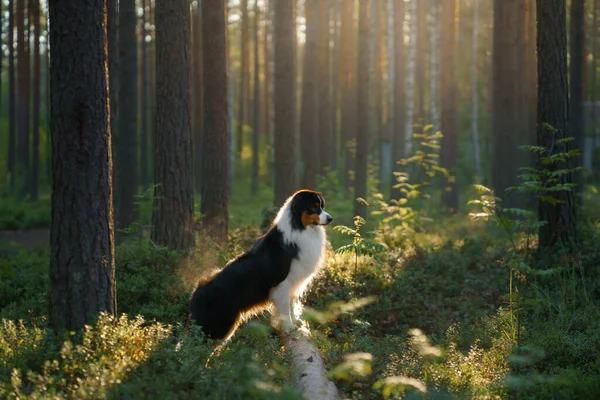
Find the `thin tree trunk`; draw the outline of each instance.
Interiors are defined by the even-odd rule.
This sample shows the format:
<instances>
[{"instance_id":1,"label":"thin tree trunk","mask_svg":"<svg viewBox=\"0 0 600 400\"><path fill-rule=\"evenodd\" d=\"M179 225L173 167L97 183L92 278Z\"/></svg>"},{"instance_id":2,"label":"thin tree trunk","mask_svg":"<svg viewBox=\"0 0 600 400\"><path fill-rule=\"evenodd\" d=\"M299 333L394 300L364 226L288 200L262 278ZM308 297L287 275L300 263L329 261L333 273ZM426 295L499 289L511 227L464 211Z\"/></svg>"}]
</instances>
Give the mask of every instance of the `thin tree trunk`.
<instances>
[{"instance_id":1,"label":"thin tree trunk","mask_svg":"<svg viewBox=\"0 0 600 400\"><path fill-rule=\"evenodd\" d=\"M318 151L318 155L315 160L317 163L316 167L321 175L325 174L327 168L331 168L331 150L333 146L333 137L331 127L331 78L329 75L330 48L329 43L330 39L329 24L329 0L320 0L316 5L318 14L318 38L317 42L318 54L318 84L317 89L319 103L317 109L318 119L317 128L319 140L312 143L313 151ZM314 62L314 58L307 62Z\"/></svg>"},{"instance_id":2,"label":"thin tree trunk","mask_svg":"<svg viewBox=\"0 0 600 400\"><path fill-rule=\"evenodd\" d=\"M415 102L415 77L417 42L417 34L418 34L416 21L417 17L417 0L411 0L410 3L409 13L410 23L409 28L410 32L407 59L406 88L406 102L405 137L404 135L405 144L404 148L405 150L404 157L409 156L412 151L413 125L415 114L414 106Z\"/></svg>"},{"instance_id":3,"label":"thin tree trunk","mask_svg":"<svg viewBox=\"0 0 600 400\"><path fill-rule=\"evenodd\" d=\"M441 87L442 99L441 128L443 135L441 143L441 166L452 173L457 164L458 150L458 122L456 70L457 32L455 20L457 12L457 0L446 0L443 5L442 14L442 60ZM443 188L442 201L449 210L458 210L458 195L454 180L445 179Z\"/></svg>"},{"instance_id":4,"label":"thin tree trunk","mask_svg":"<svg viewBox=\"0 0 600 400\"><path fill-rule=\"evenodd\" d=\"M570 79L570 98L569 102L570 106L569 119L569 136L574 137L573 148L578 149L583 155L584 139L583 100L584 43L584 31L585 27L584 10L584 0L571 0L570 37L570 61L569 65L570 69L569 73ZM572 176L573 183L577 185L573 190L575 201L580 206L583 201L582 195L583 177L581 172L575 172ZM583 167L582 156L574 158L572 167Z\"/></svg>"},{"instance_id":5,"label":"thin tree trunk","mask_svg":"<svg viewBox=\"0 0 600 400\"><path fill-rule=\"evenodd\" d=\"M147 48L146 37L147 33L146 28L146 24L148 21L148 9L147 0L142 0L142 5L143 13L141 19L141 44L140 49L141 55L140 59L141 67L141 77L140 81L141 87L140 112L141 123L140 138L140 182L142 190L146 190L150 182L149 176L148 153L148 138L149 134L148 129L148 71Z\"/></svg>"},{"instance_id":6,"label":"thin tree trunk","mask_svg":"<svg viewBox=\"0 0 600 400\"><path fill-rule=\"evenodd\" d=\"M109 90L109 108L111 135L112 142L111 147L113 162L118 168L118 163L115 163L117 156L118 146L117 142L119 125L118 121L119 111L118 103L119 81L119 55L118 32L119 27L118 6L118 0L107 0L107 30L108 52ZM113 170L112 182L113 188L113 205L115 213L118 206L118 201L119 191L117 188L118 181L117 174L114 167Z\"/></svg>"},{"instance_id":7,"label":"thin tree trunk","mask_svg":"<svg viewBox=\"0 0 600 400\"><path fill-rule=\"evenodd\" d=\"M263 69L264 67L263 94L264 103L263 110L263 116L262 120L264 125L263 130L265 136L267 167L267 179L268 183L273 182L270 178L272 175L272 128L271 120L273 115L272 111L271 90L271 59L272 57L270 49L271 23L270 14L271 12L268 0L265 0L264 21L263 52Z\"/></svg>"},{"instance_id":8,"label":"thin tree trunk","mask_svg":"<svg viewBox=\"0 0 600 400\"><path fill-rule=\"evenodd\" d=\"M252 175L251 190L252 194L258 193L259 173L259 149L260 127L260 66L259 49L260 45L259 40L259 33L260 11L258 5L258 0L255 0L254 7L254 77L253 122L252 164Z\"/></svg>"},{"instance_id":9,"label":"thin tree trunk","mask_svg":"<svg viewBox=\"0 0 600 400\"><path fill-rule=\"evenodd\" d=\"M120 56L119 97L118 101L119 107L119 125L116 150L117 156L115 164L115 171L117 171L117 185L116 189L118 198L116 214L117 214L116 225L117 229L128 229L135 220L137 214L134 205L134 197L137 192L137 171L138 167L137 158L137 113L138 109L137 104L137 50L136 35L137 17L135 0L119 0L119 48Z\"/></svg>"},{"instance_id":10,"label":"thin tree trunk","mask_svg":"<svg viewBox=\"0 0 600 400\"><path fill-rule=\"evenodd\" d=\"M430 92L430 107L431 123L433 127L433 133L440 131L440 120L438 103L439 101L438 84L440 76L439 56L440 30L440 22L439 18L441 5L438 0L431 0L431 9L429 30L431 51L430 52Z\"/></svg>"},{"instance_id":11,"label":"thin tree trunk","mask_svg":"<svg viewBox=\"0 0 600 400\"><path fill-rule=\"evenodd\" d=\"M14 189L16 174L15 168L16 164L16 143L17 139L16 134L16 121L15 70L15 54L14 45L15 15L14 0L9 0L8 6L9 10L8 48L9 52L9 128L8 160L9 182L10 189Z\"/></svg>"},{"instance_id":12,"label":"thin tree trunk","mask_svg":"<svg viewBox=\"0 0 600 400\"><path fill-rule=\"evenodd\" d=\"M155 155L155 188L152 221L152 239L155 243L165 246L171 250L187 250L194 246L193 214L192 151L190 119L190 24L188 0L159 0L156 4L156 39L157 57L156 62L157 82L156 144Z\"/></svg>"},{"instance_id":13,"label":"thin tree trunk","mask_svg":"<svg viewBox=\"0 0 600 400\"><path fill-rule=\"evenodd\" d=\"M415 77L416 81L415 92L415 122L420 125L424 125L425 113L425 91L426 85L425 80L427 44L427 10L428 8L427 1L423 0L416 0L416 42L416 61Z\"/></svg>"},{"instance_id":14,"label":"thin tree trunk","mask_svg":"<svg viewBox=\"0 0 600 400\"><path fill-rule=\"evenodd\" d=\"M296 77L294 59L295 48L296 44L294 31L295 23L294 0L279 0L273 2L274 18L274 55L275 59L274 84L274 99L278 100L274 103L274 136L275 158L274 162L275 168L275 190L274 204L277 208L282 205L288 196L294 193L298 187L297 165L296 126L296 96L295 91Z\"/></svg>"},{"instance_id":15,"label":"thin tree trunk","mask_svg":"<svg viewBox=\"0 0 600 400\"><path fill-rule=\"evenodd\" d=\"M370 17L370 0L359 0L359 18L357 80L357 133L355 198L362 198L366 200L367 196L367 159L369 151L369 139L368 135L369 115L369 51L370 31L369 27ZM359 201L354 201L354 215L359 215L366 218L366 205Z\"/></svg>"},{"instance_id":16,"label":"thin tree trunk","mask_svg":"<svg viewBox=\"0 0 600 400\"><path fill-rule=\"evenodd\" d=\"M538 106L537 137L538 145L546 149L545 157L569 151L570 145L559 140L568 137L568 108L566 7L566 0L537 0L538 38L537 42L538 58ZM556 205L540 199L538 204L539 220L547 222L539 228L539 241L540 251L555 247L572 248L577 244L573 193L569 191L558 191L548 194L555 199ZM547 170L551 172L569 167L569 162L550 164L540 164L539 168ZM560 185L567 185L571 183L571 174L560 174L558 180Z\"/></svg>"},{"instance_id":17,"label":"thin tree trunk","mask_svg":"<svg viewBox=\"0 0 600 400\"><path fill-rule=\"evenodd\" d=\"M318 63L314 61L318 59L318 48L319 18L321 17L319 10L318 0L307 0L305 8L306 28L306 40L304 48L304 59L302 85L303 83L302 96L300 129L301 135L301 143L302 157L304 168L301 185L306 188L315 188L317 173L319 165L319 141L318 126L319 122L318 115L318 111L320 107L317 84L318 76Z\"/></svg>"},{"instance_id":18,"label":"thin tree trunk","mask_svg":"<svg viewBox=\"0 0 600 400\"><path fill-rule=\"evenodd\" d=\"M247 103L247 92L249 88L249 55L248 51L249 31L248 0L241 0L241 4L240 8L241 12L241 25L240 48L240 57L241 61L240 66L240 82L238 116L238 125L236 146L236 150L240 159L243 148L243 126L246 119L246 112L245 107Z\"/></svg>"},{"instance_id":19,"label":"thin tree trunk","mask_svg":"<svg viewBox=\"0 0 600 400\"><path fill-rule=\"evenodd\" d=\"M339 58L341 38L338 22L340 18L340 1L333 1L332 22L333 20L331 36L333 44L332 57L330 57L330 70L329 72L332 85L331 100L331 123L332 135L331 164L332 170L337 170L338 166L339 149L338 128L339 92L339 78L336 73L339 69Z\"/></svg>"},{"instance_id":20,"label":"thin tree trunk","mask_svg":"<svg viewBox=\"0 0 600 400\"><path fill-rule=\"evenodd\" d=\"M203 229L215 240L219 243L226 243L228 230L229 168L229 126L228 91L228 76L226 34L226 8L224 0L202 2L203 56L204 116L204 139L202 161L201 213L203 214Z\"/></svg>"},{"instance_id":21,"label":"thin tree trunk","mask_svg":"<svg viewBox=\"0 0 600 400\"><path fill-rule=\"evenodd\" d=\"M40 37L41 33L40 26L40 5L39 0L30 0L31 14L33 22L33 36L34 45L33 52L33 113L32 126L33 142L32 165L31 199L38 200L40 161L39 163L40 141L40 75L41 71L40 54Z\"/></svg>"},{"instance_id":22,"label":"thin tree trunk","mask_svg":"<svg viewBox=\"0 0 600 400\"><path fill-rule=\"evenodd\" d=\"M479 22L479 0L473 0L473 17L472 48L471 81L472 111L472 118L471 123L475 172L476 182L482 179L481 159L479 137L479 129L478 125L479 121L478 77L478 54Z\"/></svg>"},{"instance_id":23,"label":"thin tree trunk","mask_svg":"<svg viewBox=\"0 0 600 400\"><path fill-rule=\"evenodd\" d=\"M16 25L17 23L17 49L18 83L18 95L17 99L18 103L18 126L17 163L16 176L20 186L19 191L20 197L25 197L31 192L28 186L30 169L30 142L29 121L30 99L30 66L29 57L26 45L26 41L27 35L25 27L25 4L26 0L17 0Z\"/></svg>"},{"instance_id":24,"label":"thin tree trunk","mask_svg":"<svg viewBox=\"0 0 600 400\"><path fill-rule=\"evenodd\" d=\"M590 102L591 102L591 119L590 123L591 127L592 147L592 166L594 174L598 174L595 158L597 145L597 131L598 133L597 125L596 114L597 70L597 58L600 54L598 51L598 4L600 0L592 0L593 4L592 11L593 24L592 29L592 55L591 90Z\"/></svg>"},{"instance_id":25,"label":"thin tree trunk","mask_svg":"<svg viewBox=\"0 0 600 400\"><path fill-rule=\"evenodd\" d=\"M341 113L341 140L345 161L345 169L342 176L342 181L345 187L349 190L352 185L350 171L354 171L354 151L356 136L357 101L356 98L357 93L356 82L356 61L355 52L357 33L355 27L354 13L355 9L355 0L342 0L341 19L341 37L345 38L340 42L340 50L339 73L341 81L342 112Z\"/></svg>"},{"instance_id":26,"label":"thin tree trunk","mask_svg":"<svg viewBox=\"0 0 600 400\"><path fill-rule=\"evenodd\" d=\"M200 193L202 172L202 160L201 156L202 152L203 130L203 87L202 78L203 80L202 67L203 62L202 55L202 30L201 21L202 17L201 12L201 6L199 2L193 15L192 30L193 37L192 42L192 55L193 59L192 82L193 110L192 121L194 152L193 154L194 166L195 190Z\"/></svg>"},{"instance_id":27,"label":"thin tree trunk","mask_svg":"<svg viewBox=\"0 0 600 400\"><path fill-rule=\"evenodd\" d=\"M399 162L405 155L405 106L405 67L406 60L404 56L404 21L405 17L404 0L393 0L393 9L395 23L394 28L394 45L395 49L394 72L394 85L393 89L394 95L393 126L393 172L398 174L402 170ZM401 193L399 189L393 187L398 183L395 174L392 180L391 197L396 199L399 198Z\"/></svg>"},{"instance_id":28,"label":"thin tree trunk","mask_svg":"<svg viewBox=\"0 0 600 400\"><path fill-rule=\"evenodd\" d=\"M106 24L98 23L106 19L106 2L102 0L85 0L77 2L66 0L49 1L50 39L52 50L50 85L51 89L51 125L53 177L52 181L50 250L50 323L55 332L81 329L103 311L116 314L116 297L113 235L110 136L108 101Z\"/></svg>"}]
</instances>

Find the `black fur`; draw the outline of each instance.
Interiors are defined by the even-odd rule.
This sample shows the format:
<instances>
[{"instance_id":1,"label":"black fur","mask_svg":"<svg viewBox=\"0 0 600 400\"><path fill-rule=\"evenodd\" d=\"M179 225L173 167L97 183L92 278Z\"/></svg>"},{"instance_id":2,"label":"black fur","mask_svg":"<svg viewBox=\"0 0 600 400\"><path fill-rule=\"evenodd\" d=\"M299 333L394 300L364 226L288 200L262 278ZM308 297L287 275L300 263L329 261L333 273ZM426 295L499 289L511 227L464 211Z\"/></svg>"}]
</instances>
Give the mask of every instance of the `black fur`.
<instances>
[{"instance_id":1,"label":"black fur","mask_svg":"<svg viewBox=\"0 0 600 400\"><path fill-rule=\"evenodd\" d=\"M269 299L270 290L284 280L288 275L292 261L298 254L298 248L294 245L284 243L283 234L276 226L272 226L270 230L250 249L226 266L223 270L206 281L200 283L194 293L190 302L191 319L201 326L204 333L208 338L217 339L228 337L240 322L242 312L267 303Z\"/></svg>"}]
</instances>

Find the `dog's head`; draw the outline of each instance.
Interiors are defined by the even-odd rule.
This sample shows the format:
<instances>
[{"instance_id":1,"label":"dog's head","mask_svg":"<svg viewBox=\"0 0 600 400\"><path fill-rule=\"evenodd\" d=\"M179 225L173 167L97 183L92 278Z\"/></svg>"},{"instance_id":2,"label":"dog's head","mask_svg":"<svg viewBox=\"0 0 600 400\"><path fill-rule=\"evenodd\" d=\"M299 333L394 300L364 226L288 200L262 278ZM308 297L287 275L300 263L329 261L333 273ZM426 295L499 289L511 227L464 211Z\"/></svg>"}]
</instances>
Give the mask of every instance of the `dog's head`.
<instances>
[{"instance_id":1,"label":"dog's head","mask_svg":"<svg viewBox=\"0 0 600 400\"><path fill-rule=\"evenodd\" d=\"M331 215L324 210L325 206L325 200L323 196L320 192L309 190L301 190L292 195L291 204L292 220L296 222L299 228L305 229L310 226L327 225L332 222L333 219Z\"/></svg>"}]
</instances>

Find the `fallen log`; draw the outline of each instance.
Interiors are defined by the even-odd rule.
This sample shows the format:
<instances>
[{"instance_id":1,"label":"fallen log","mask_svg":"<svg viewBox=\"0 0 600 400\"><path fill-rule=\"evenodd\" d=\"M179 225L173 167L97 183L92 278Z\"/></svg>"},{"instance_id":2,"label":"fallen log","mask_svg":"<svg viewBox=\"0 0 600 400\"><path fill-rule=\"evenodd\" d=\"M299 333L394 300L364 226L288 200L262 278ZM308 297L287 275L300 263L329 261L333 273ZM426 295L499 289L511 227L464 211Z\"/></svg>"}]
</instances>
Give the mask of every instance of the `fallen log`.
<instances>
[{"instance_id":1,"label":"fallen log","mask_svg":"<svg viewBox=\"0 0 600 400\"><path fill-rule=\"evenodd\" d=\"M325 368L323 360L318 351L311 341L311 335L309 329L305 326L303 326L289 333L281 333L280 339L286 350L290 352L292 361L292 367L298 371L298 375L296 383L306 398L312 400L328 400L339 399L339 394L334 383L327 378L327 371Z\"/></svg>"}]
</instances>

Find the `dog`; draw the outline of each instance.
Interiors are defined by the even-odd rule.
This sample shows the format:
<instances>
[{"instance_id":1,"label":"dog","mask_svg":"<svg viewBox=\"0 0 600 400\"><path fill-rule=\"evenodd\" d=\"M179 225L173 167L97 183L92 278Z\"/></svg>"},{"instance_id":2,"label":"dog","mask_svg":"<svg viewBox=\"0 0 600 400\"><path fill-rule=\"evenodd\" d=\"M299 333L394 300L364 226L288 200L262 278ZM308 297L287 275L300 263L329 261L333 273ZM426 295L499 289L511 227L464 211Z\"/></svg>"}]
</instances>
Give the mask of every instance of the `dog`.
<instances>
[{"instance_id":1,"label":"dog","mask_svg":"<svg viewBox=\"0 0 600 400\"><path fill-rule=\"evenodd\" d=\"M248 250L225 266L221 271L206 279L199 282L190 300L190 314L188 318L200 326L205 336L212 339L229 339L243 320L273 305L273 324L278 330L286 332L292 331L299 320L296 313L300 308L300 298L310 281L318 271L323 262L326 245L326 233L324 227L332 222L333 217L325 211L325 199L320 192L309 190L300 190L287 199L279 211L268 231Z\"/></svg>"}]
</instances>

